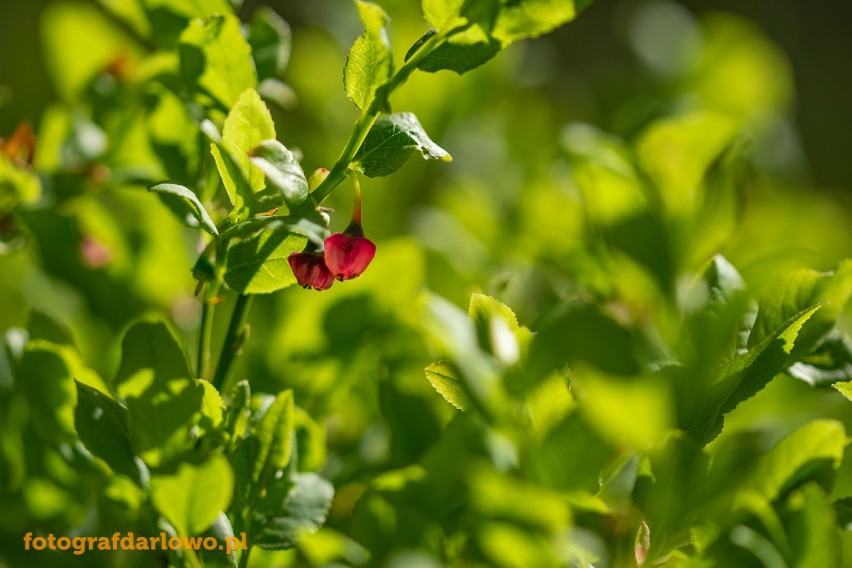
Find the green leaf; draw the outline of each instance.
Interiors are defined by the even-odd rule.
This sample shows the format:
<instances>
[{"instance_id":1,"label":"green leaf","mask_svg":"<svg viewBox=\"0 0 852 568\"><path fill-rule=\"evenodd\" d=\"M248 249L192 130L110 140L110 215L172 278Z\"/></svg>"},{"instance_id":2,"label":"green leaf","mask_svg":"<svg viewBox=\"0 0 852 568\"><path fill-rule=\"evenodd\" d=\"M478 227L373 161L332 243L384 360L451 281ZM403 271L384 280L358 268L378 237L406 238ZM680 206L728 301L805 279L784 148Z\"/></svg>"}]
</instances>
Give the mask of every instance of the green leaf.
<instances>
[{"instance_id":1,"label":"green leaf","mask_svg":"<svg viewBox=\"0 0 852 568\"><path fill-rule=\"evenodd\" d=\"M258 507L259 514L255 515L255 526L259 529L252 541L261 548L276 550L287 549L296 545L304 535L314 533L324 524L332 503L334 489L331 483L318 475L311 473L296 474L293 480L282 478L276 481Z\"/></svg>"},{"instance_id":2,"label":"green leaf","mask_svg":"<svg viewBox=\"0 0 852 568\"><path fill-rule=\"evenodd\" d=\"M245 294L261 294L273 292L297 283L287 260L290 254L301 251L306 243L306 237L283 230L266 230L258 235L236 242L229 247L225 264L224 281L230 289Z\"/></svg>"},{"instance_id":3,"label":"green leaf","mask_svg":"<svg viewBox=\"0 0 852 568\"><path fill-rule=\"evenodd\" d=\"M516 315L508 306L489 296L482 294L472 294L469 306L469 316L476 327L479 343L481 348L491 353L502 363L507 366L514 365L520 361L532 338L531 332L525 327L519 325Z\"/></svg>"},{"instance_id":4,"label":"green leaf","mask_svg":"<svg viewBox=\"0 0 852 568\"><path fill-rule=\"evenodd\" d=\"M260 495L274 477L277 471L286 467L291 457L294 427L294 417L293 392L287 389L277 395L249 436L245 438L237 448L234 455L234 465L241 494L250 505L253 496Z\"/></svg>"},{"instance_id":5,"label":"green leaf","mask_svg":"<svg viewBox=\"0 0 852 568\"><path fill-rule=\"evenodd\" d=\"M278 394L272 404L266 412L257 428L256 433L260 442L260 453L253 469L252 479L257 480L263 480L276 471L283 468L289 463L292 449L294 407L293 402L293 391L285 390Z\"/></svg>"},{"instance_id":6,"label":"green leaf","mask_svg":"<svg viewBox=\"0 0 852 568\"><path fill-rule=\"evenodd\" d=\"M42 194L41 182L35 172L17 166L5 155L0 152L0 217L4 216L21 204L30 205L38 201Z\"/></svg>"},{"instance_id":7,"label":"green leaf","mask_svg":"<svg viewBox=\"0 0 852 568\"><path fill-rule=\"evenodd\" d=\"M805 481L814 480L821 484L826 490L830 490L833 483L835 472L839 468L847 442L846 432L842 423L834 420L816 420L805 425L782 439L767 453L759 457L754 466L752 475L745 484L745 489L756 492L770 500L774 500Z\"/></svg>"},{"instance_id":8,"label":"green leaf","mask_svg":"<svg viewBox=\"0 0 852 568\"><path fill-rule=\"evenodd\" d=\"M180 185L168 183L160 183L149 188L149 190L157 193L164 203L174 211L179 211L183 210L184 214L181 218L185 221L188 217L196 220L195 226L200 226L213 236L218 236L218 231L212 219L204 206L195 194L189 189Z\"/></svg>"},{"instance_id":9,"label":"green leaf","mask_svg":"<svg viewBox=\"0 0 852 568\"><path fill-rule=\"evenodd\" d=\"M783 322L794 314L809 306L823 303L823 308L802 330L794 354L799 356L809 352L827 335L834 326L852 292L852 261L847 260L840 263L836 271L832 273L822 273L807 269L792 270L780 274L772 285L759 301L759 311L749 339L749 346L759 343Z\"/></svg>"},{"instance_id":10,"label":"green leaf","mask_svg":"<svg viewBox=\"0 0 852 568\"><path fill-rule=\"evenodd\" d=\"M237 103L239 97L248 89L255 89L258 83L254 64L251 58L251 48L242 35L238 18L230 14L224 15L213 15L208 20L192 19L180 38L181 73L186 79L196 84L199 88L221 104L225 109L229 109Z\"/></svg>"},{"instance_id":11,"label":"green leaf","mask_svg":"<svg viewBox=\"0 0 852 568\"><path fill-rule=\"evenodd\" d=\"M118 392L127 401L129 436L135 453L151 466L158 467L193 449L199 426L202 432L210 429L214 416L210 416L211 397L206 394L205 386L193 379L184 351L174 331L163 321L153 317L136 322L128 329L122 341L122 357L115 381Z\"/></svg>"},{"instance_id":12,"label":"green leaf","mask_svg":"<svg viewBox=\"0 0 852 568\"><path fill-rule=\"evenodd\" d=\"M641 168L649 176L668 213L680 216L692 215L702 203L702 182L710 167L732 142L737 134L737 125L730 117L704 110L699 110L666 119L653 122L642 134L636 146L637 159Z\"/></svg>"},{"instance_id":13,"label":"green leaf","mask_svg":"<svg viewBox=\"0 0 852 568\"><path fill-rule=\"evenodd\" d=\"M302 169L292 152L276 140L266 140L253 149L251 160L264 174L268 183L267 189L257 196L264 208L268 203L270 209L285 203L291 211L299 207L308 197L308 182Z\"/></svg>"},{"instance_id":14,"label":"green leaf","mask_svg":"<svg viewBox=\"0 0 852 568\"><path fill-rule=\"evenodd\" d=\"M222 549L215 549L211 551L202 549L198 553L199 559L205 568L238 568L236 551L232 551L228 552ZM234 531L230 520L225 512L220 512L217 518L208 530L203 533L203 537L212 536L220 543L225 543L230 539L234 539Z\"/></svg>"},{"instance_id":15,"label":"green leaf","mask_svg":"<svg viewBox=\"0 0 852 568\"><path fill-rule=\"evenodd\" d=\"M425 368L425 374L430 383L435 389L445 400L458 409L464 411L470 407L470 401L463 384L456 376L455 373L449 364L445 362L437 362L431 364Z\"/></svg>"},{"instance_id":16,"label":"green leaf","mask_svg":"<svg viewBox=\"0 0 852 568\"><path fill-rule=\"evenodd\" d=\"M147 484L148 472L144 465L135 459L129 438L127 409L110 397L98 390L79 382L75 381L77 392L77 404L75 412L75 427L80 439L91 453L105 461L116 473L125 475L141 485Z\"/></svg>"},{"instance_id":17,"label":"green leaf","mask_svg":"<svg viewBox=\"0 0 852 568\"><path fill-rule=\"evenodd\" d=\"M377 91L388 82L392 75L394 67L391 49L385 28L389 22L389 18L382 8L374 3L356 0L356 5L361 19L365 27L365 32L357 38L348 54L344 70L344 88L347 95L360 110L370 107L377 95ZM388 105L385 101L379 104L381 109L385 109Z\"/></svg>"},{"instance_id":18,"label":"green leaf","mask_svg":"<svg viewBox=\"0 0 852 568\"><path fill-rule=\"evenodd\" d=\"M790 565L795 566L841 566L840 553L841 548L838 528L839 524L834 509L828 501L826 494L817 484L809 483L790 495L785 505L783 520L794 558Z\"/></svg>"},{"instance_id":19,"label":"green leaf","mask_svg":"<svg viewBox=\"0 0 852 568\"><path fill-rule=\"evenodd\" d=\"M809 319L821 309L818 304L795 315L761 343L733 360L722 369L721 379L711 386L710 390L689 414L680 416L681 427L702 442L707 443L718 435L722 426L722 416L735 408L743 401L749 398L764 388L769 381L788 366L800 331Z\"/></svg>"},{"instance_id":20,"label":"green leaf","mask_svg":"<svg viewBox=\"0 0 852 568\"><path fill-rule=\"evenodd\" d=\"M499 41L504 47L515 41L523 39L537 37L550 32L574 19L577 14L574 0L520 0L513 2L507 2L500 6L492 32L492 36Z\"/></svg>"},{"instance_id":21,"label":"green leaf","mask_svg":"<svg viewBox=\"0 0 852 568\"><path fill-rule=\"evenodd\" d=\"M122 52L134 58L139 50L128 37L95 6L91 4L65 1L52 3L46 6L40 17L40 32L46 66L58 95L65 101L75 101L84 91L94 77L101 72Z\"/></svg>"},{"instance_id":22,"label":"green leaf","mask_svg":"<svg viewBox=\"0 0 852 568\"><path fill-rule=\"evenodd\" d=\"M173 328L163 320L156 317L142 318L129 327L122 340L121 349L122 355L120 365L115 378L115 384L118 391L122 396L128 396L135 391L131 383L143 374L145 382L168 382L192 377L186 354Z\"/></svg>"},{"instance_id":23,"label":"green leaf","mask_svg":"<svg viewBox=\"0 0 852 568\"><path fill-rule=\"evenodd\" d=\"M418 68L430 72L446 69L462 74L483 64L514 41L543 35L574 19L580 9L590 2L583 2L583 6L576 6L573 0L518 0L511 2L502 2L498 0L422 0L421 6L424 17L433 29L413 46L406 57L410 58L422 43L437 32L447 36L447 40L418 62Z\"/></svg>"},{"instance_id":24,"label":"green leaf","mask_svg":"<svg viewBox=\"0 0 852 568\"><path fill-rule=\"evenodd\" d=\"M425 296L422 301L423 305L419 320L427 337L433 340L439 353L447 358L453 369L453 376L458 378L463 384L470 403L482 412L493 413L503 404L505 395L499 380L499 367L494 359L482 351L479 347L475 328L466 313L447 301L437 296Z\"/></svg>"},{"instance_id":25,"label":"green leaf","mask_svg":"<svg viewBox=\"0 0 852 568\"><path fill-rule=\"evenodd\" d=\"M426 20L432 28L440 32L456 29L461 21L478 26L487 31L491 31L498 13L502 8L499 0L421 0L421 10ZM519 0L522 4L524 0Z\"/></svg>"},{"instance_id":26,"label":"green leaf","mask_svg":"<svg viewBox=\"0 0 852 568\"><path fill-rule=\"evenodd\" d=\"M42 340L30 341L24 350L15 376L17 389L25 398L32 412L32 418L38 432L49 440L68 441L75 437L74 418L74 409L77 402L72 369L62 348Z\"/></svg>"},{"instance_id":27,"label":"green leaf","mask_svg":"<svg viewBox=\"0 0 852 568\"><path fill-rule=\"evenodd\" d=\"M490 60L501 50L500 43L486 34L480 26L473 26L465 30L454 34L445 42L421 59L417 64L418 69L428 72L436 72L444 69L453 71L460 75L478 67ZM414 44L407 54L406 59L412 57L422 44L435 34L432 29Z\"/></svg>"},{"instance_id":28,"label":"green leaf","mask_svg":"<svg viewBox=\"0 0 852 568\"><path fill-rule=\"evenodd\" d=\"M151 481L151 497L155 508L169 520L181 536L197 535L208 529L217 519L222 511L227 509L231 501L234 484L234 474L227 460L222 455L217 455L198 465L188 463L180 465L174 474L154 476Z\"/></svg>"},{"instance_id":29,"label":"green leaf","mask_svg":"<svg viewBox=\"0 0 852 568\"><path fill-rule=\"evenodd\" d=\"M561 491L577 491L584 490L594 493L598 487L600 472L608 461L613 458L613 447L598 435L576 414L571 414L553 429L539 447L532 451L529 457L533 473L545 485Z\"/></svg>"},{"instance_id":30,"label":"green leaf","mask_svg":"<svg viewBox=\"0 0 852 568\"><path fill-rule=\"evenodd\" d=\"M248 29L248 41L251 47L252 55L257 71L259 81L279 77L286 68L290 57L292 37L290 26L273 10L266 6L261 6L253 13Z\"/></svg>"},{"instance_id":31,"label":"green leaf","mask_svg":"<svg viewBox=\"0 0 852 568\"><path fill-rule=\"evenodd\" d=\"M230 441L232 447L236 445L237 441L241 440L245 434L248 427L248 422L250 415L250 386L248 380L245 379L238 382L235 386L230 396L230 400L225 417L225 423L223 430L228 434Z\"/></svg>"},{"instance_id":32,"label":"green leaf","mask_svg":"<svg viewBox=\"0 0 852 568\"><path fill-rule=\"evenodd\" d=\"M846 336L839 332L832 332L824 339L815 350L803 357L787 369L787 373L794 377L804 381L813 386L823 386L842 381L852 381L852 341Z\"/></svg>"},{"instance_id":33,"label":"green leaf","mask_svg":"<svg viewBox=\"0 0 852 568\"><path fill-rule=\"evenodd\" d=\"M852 381L846 381L842 382L836 382L831 386L838 391L848 400L852 400Z\"/></svg>"},{"instance_id":34,"label":"green leaf","mask_svg":"<svg viewBox=\"0 0 852 568\"><path fill-rule=\"evenodd\" d=\"M27 326L27 330L30 341L41 339L58 345L62 345L73 348L75 343L72 331L64 322L37 309L33 309L29 315Z\"/></svg>"},{"instance_id":35,"label":"green leaf","mask_svg":"<svg viewBox=\"0 0 852 568\"><path fill-rule=\"evenodd\" d=\"M354 159L367 177L387 176L401 167L416 152L420 152L424 159L431 160L451 161L451 156L442 148L433 142L426 133L414 114L406 112L380 116L369 132Z\"/></svg>"},{"instance_id":36,"label":"green leaf","mask_svg":"<svg viewBox=\"0 0 852 568\"><path fill-rule=\"evenodd\" d=\"M606 373L616 375L635 375L641 371L638 342L635 332L623 326L594 306L576 301L559 307L542 323L531 344L527 369L527 380L532 385L545 378L553 371L583 363L589 364Z\"/></svg>"},{"instance_id":37,"label":"green leaf","mask_svg":"<svg viewBox=\"0 0 852 568\"><path fill-rule=\"evenodd\" d=\"M264 174L257 165L251 163L249 153L264 141L275 139L275 129L269 110L256 91L251 89L243 92L225 120L220 144L211 144L211 151L235 212L239 216L244 213L244 208L257 212L258 206L254 195L265 187Z\"/></svg>"}]
</instances>

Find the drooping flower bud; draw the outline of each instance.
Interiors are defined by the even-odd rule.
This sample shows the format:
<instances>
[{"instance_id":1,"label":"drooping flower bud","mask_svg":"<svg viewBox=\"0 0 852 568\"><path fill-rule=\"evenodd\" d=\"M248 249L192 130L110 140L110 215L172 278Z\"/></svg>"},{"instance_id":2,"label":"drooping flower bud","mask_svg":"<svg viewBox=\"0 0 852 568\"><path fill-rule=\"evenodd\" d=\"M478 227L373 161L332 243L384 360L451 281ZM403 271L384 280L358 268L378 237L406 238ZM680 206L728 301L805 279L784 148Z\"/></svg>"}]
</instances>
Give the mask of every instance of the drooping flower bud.
<instances>
[{"instance_id":1,"label":"drooping flower bud","mask_svg":"<svg viewBox=\"0 0 852 568\"><path fill-rule=\"evenodd\" d=\"M346 280L354 278L362 274L372 260L376 251L376 247L374 243L362 235L351 234L348 229L343 233L334 233L325 240L325 262L333 277L339 280Z\"/></svg>"},{"instance_id":2,"label":"drooping flower bud","mask_svg":"<svg viewBox=\"0 0 852 568\"><path fill-rule=\"evenodd\" d=\"M306 289L311 288L317 290L325 290L331 287L334 282L334 278L325 263L324 256L321 252L314 252L304 251L291 253L288 257L288 261L299 285Z\"/></svg>"},{"instance_id":3,"label":"drooping flower bud","mask_svg":"<svg viewBox=\"0 0 852 568\"><path fill-rule=\"evenodd\" d=\"M343 233L334 233L326 239L324 244L326 265L334 277L339 280L346 280L354 278L362 274L375 256L376 248L375 244L365 237L361 224L361 199L360 186L355 178L355 199L351 222Z\"/></svg>"}]
</instances>

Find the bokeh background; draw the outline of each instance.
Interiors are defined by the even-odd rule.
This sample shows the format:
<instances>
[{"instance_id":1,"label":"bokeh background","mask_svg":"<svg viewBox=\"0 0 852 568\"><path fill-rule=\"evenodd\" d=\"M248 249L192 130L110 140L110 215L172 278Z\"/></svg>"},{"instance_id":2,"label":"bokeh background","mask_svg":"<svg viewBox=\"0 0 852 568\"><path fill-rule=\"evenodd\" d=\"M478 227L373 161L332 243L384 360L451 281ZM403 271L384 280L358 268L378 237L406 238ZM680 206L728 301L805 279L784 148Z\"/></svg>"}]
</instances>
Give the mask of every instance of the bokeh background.
<instances>
[{"instance_id":1,"label":"bokeh background","mask_svg":"<svg viewBox=\"0 0 852 568\"><path fill-rule=\"evenodd\" d=\"M677 336L677 326L655 278L665 272L662 288L679 286L718 247L756 291L788 266L828 270L852 254L852 163L845 138L852 130L852 34L847 33L852 7L843 1L599 0L576 21L543 38L516 44L486 65L461 77L449 72L416 74L393 98L394 111L414 111L432 137L455 157L451 164L412 161L390 178L364 181L364 230L378 242L379 255L363 278L318 295L294 287L255 301L251 342L235 371L258 392L295 388L297 402L320 424L329 446L317 449L316 466L334 481L338 492L326 536L350 533L354 502L378 473L418 462L437 442L454 412L431 388L422 373L435 354L413 314L419 292L425 288L465 308L472 292L489 292L514 308L522 324L533 325L552 305L580 296L619 298L631 313L657 322L663 341ZM104 191L72 185L71 198L58 210L23 215L33 234L24 250L0 258L0 331L25 328L34 309L50 314L71 328L86 364L107 379L115 372L121 330L138 315L154 310L172 317L192 353L200 315L190 271L198 240L140 186L129 184ZM603 219L616 219L631 203L618 201L618 186L599 200L581 193L570 173L587 151L604 152L635 143L655 120L681 112L713 113L714 120L698 123L691 135L723 145L740 132L750 141L752 164L740 214L719 224L720 235L681 253L676 267L617 267L601 262L582 227L590 208ZM294 97L273 109L280 141L302 152L305 171L333 164L358 113L343 94L341 74L346 52L361 28L351 3L345 0L268 1L293 27L293 53L284 78ZM25 118L42 131L57 99L67 99L67 70L79 44L93 52L116 41L114 34L75 36L75 17L111 24L94 3L36 0L0 3L0 137ZM35 524L61 532L84 523L98 492L46 449L47 458L23 457L22 440L28 440L26 408L15 395L7 362L0 356L0 396L6 500L0 512L0 549L19 551L19 527ZM852 426L842 399L789 379L778 383L731 415L734 428L761 430L763 448L816 415L835 417ZM425 30L414 0L382 0L392 19L392 41L397 59ZM352 197L346 189L332 195L333 229L345 226ZM217 313L214 346L223 339L231 297ZM129 153L116 157L115 168L147 159ZM107 256L104 265L85 253L89 241ZM852 471L845 467L840 486L852 490ZM376 541L377 550L390 555L395 543ZM240 14L249 15L260 3L246 0Z\"/></svg>"}]
</instances>

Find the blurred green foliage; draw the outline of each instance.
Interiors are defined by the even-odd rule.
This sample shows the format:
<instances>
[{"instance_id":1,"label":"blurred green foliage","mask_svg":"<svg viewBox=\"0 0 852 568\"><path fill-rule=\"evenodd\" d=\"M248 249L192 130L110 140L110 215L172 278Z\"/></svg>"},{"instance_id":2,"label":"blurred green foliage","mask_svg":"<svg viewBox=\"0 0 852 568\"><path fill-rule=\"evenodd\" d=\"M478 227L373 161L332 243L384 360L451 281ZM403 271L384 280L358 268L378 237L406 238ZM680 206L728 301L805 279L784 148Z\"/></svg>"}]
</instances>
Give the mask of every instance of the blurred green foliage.
<instances>
[{"instance_id":1,"label":"blurred green foliage","mask_svg":"<svg viewBox=\"0 0 852 568\"><path fill-rule=\"evenodd\" d=\"M105 0L98 4L57 0L40 13L42 53L57 99L39 112L35 156L11 150L11 131L0 153L0 317L5 340L0 375L0 565L233 566L238 559L140 552L25 552L22 534L110 535L114 532L252 535L250 566L541 566L844 566L852 556L849 522L852 470L846 457L852 354L847 300L852 290L850 213L843 205L802 181L804 162L790 117L795 81L787 56L751 22L724 12L701 18L669 2L635 2L619 16L625 41L644 68L636 77L607 76L595 90L572 82L556 40L511 41L551 30L543 14L561 2L541 1L521 34L512 13L490 28L483 19L412 74L370 136L406 155L453 156L452 163L357 155L366 174L393 177L364 179L364 230L377 241L378 255L362 277L320 293L298 289L284 259L316 234L263 232L228 243L224 281L231 290L259 294L249 317L250 335L232 373L237 386L219 393L194 366L202 315L191 268L210 239L198 230L206 211L220 226L265 212L264 203L296 211L307 197L300 191L264 194L268 162L307 185L306 172L333 165L357 116L357 109L381 105L387 70L341 82L348 47L401 56L425 31L421 15L410 2L381 2L394 27L362 4L363 36L353 4L302 3L310 17L291 28L272 11L246 5L235 17L227 1ZM212 346L226 341L234 296L223 292L212 323ZM331 195L332 228L343 228L351 201L345 189ZM145 187L165 179L190 185L190 197L149 193ZM276 135L287 146L274 158L246 153ZM437 0L423 3L427 20L438 28L444 18Z\"/></svg>"}]
</instances>

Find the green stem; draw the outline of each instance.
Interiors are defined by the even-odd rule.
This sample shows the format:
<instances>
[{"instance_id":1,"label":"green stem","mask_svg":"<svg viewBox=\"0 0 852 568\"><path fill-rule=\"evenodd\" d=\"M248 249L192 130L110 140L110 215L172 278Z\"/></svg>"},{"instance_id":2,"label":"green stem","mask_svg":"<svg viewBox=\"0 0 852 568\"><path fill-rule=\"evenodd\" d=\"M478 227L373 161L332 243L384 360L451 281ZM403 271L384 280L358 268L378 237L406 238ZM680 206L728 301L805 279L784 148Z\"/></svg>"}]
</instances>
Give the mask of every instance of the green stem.
<instances>
[{"instance_id":1,"label":"green stem","mask_svg":"<svg viewBox=\"0 0 852 568\"><path fill-rule=\"evenodd\" d=\"M393 92L406 81L411 74L424 59L436 49L442 45L453 35L467 28L470 24L466 23L461 26L457 26L435 34L422 44L418 49L382 88L384 91L383 96L374 98L371 104L365 108L355 125L347 143L336 162L332 167L329 174L317 188L312 195L316 204L321 204L339 184L346 179L350 167L354 159L369 131L381 113L384 107L383 101L389 98Z\"/></svg>"},{"instance_id":2,"label":"green stem","mask_svg":"<svg viewBox=\"0 0 852 568\"><path fill-rule=\"evenodd\" d=\"M242 294L237 299L223 345L220 357L212 382L213 386L225 396L231 386L228 376L231 366L243 347L247 333L247 320L251 305L253 296Z\"/></svg>"},{"instance_id":3,"label":"green stem","mask_svg":"<svg viewBox=\"0 0 852 568\"><path fill-rule=\"evenodd\" d=\"M238 568L247 568L248 564L249 555L252 548L250 544L246 548L241 554L239 563Z\"/></svg>"},{"instance_id":4,"label":"green stem","mask_svg":"<svg viewBox=\"0 0 852 568\"><path fill-rule=\"evenodd\" d=\"M212 334L212 325L215 306L214 299L215 295L210 293L210 283L205 288L202 304L202 309L199 338L198 353L197 374L198 378L203 380L208 379L210 364L210 346Z\"/></svg>"}]
</instances>

